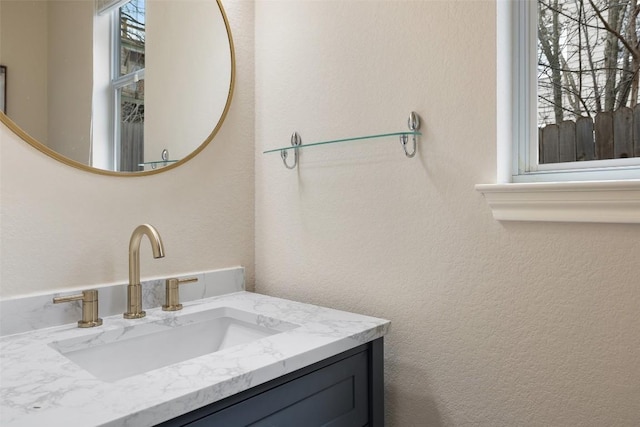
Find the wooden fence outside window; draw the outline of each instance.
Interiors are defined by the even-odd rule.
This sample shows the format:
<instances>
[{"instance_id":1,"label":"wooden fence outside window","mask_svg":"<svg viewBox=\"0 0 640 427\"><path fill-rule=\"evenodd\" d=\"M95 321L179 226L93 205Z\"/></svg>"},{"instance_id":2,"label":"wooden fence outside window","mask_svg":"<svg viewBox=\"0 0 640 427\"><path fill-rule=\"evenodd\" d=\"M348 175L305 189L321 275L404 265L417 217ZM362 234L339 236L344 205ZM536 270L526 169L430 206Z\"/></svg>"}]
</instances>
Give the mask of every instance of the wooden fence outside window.
<instances>
[{"instance_id":1,"label":"wooden fence outside window","mask_svg":"<svg viewBox=\"0 0 640 427\"><path fill-rule=\"evenodd\" d=\"M539 163L552 163L634 157L640 157L640 103L633 108L623 107L614 112L605 112L597 114L594 121L591 117L582 117L575 121L564 121L559 124L552 124L538 129L539 143Z\"/></svg>"}]
</instances>

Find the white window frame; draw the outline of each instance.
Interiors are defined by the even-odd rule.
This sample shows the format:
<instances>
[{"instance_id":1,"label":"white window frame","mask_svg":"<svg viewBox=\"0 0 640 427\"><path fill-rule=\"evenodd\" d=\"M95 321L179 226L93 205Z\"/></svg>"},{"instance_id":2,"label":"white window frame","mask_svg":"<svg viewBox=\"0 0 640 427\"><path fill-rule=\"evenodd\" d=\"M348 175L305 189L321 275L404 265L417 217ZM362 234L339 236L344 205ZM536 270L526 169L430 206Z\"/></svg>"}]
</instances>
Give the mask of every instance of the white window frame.
<instances>
[{"instance_id":1,"label":"white window frame","mask_svg":"<svg viewBox=\"0 0 640 427\"><path fill-rule=\"evenodd\" d=\"M536 0L496 0L496 47L497 69L496 84L497 154L497 184L477 184L476 189L484 194L497 220L558 221L640 223L640 166L637 158L606 161L538 165L537 143L529 143L537 140L536 114L537 96L537 66L536 61L537 37Z\"/></svg>"}]
</instances>

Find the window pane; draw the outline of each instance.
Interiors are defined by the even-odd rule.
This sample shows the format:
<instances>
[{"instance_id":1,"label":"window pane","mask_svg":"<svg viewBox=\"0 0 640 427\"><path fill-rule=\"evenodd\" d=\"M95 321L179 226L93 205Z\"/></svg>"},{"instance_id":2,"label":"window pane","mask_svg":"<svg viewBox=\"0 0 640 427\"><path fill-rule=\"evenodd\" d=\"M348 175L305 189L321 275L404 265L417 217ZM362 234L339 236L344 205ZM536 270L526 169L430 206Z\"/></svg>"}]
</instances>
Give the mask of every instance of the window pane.
<instances>
[{"instance_id":1,"label":"window pane","mask_svg":"<svg viewBox=\"0 0 640 427\"><path fill-rule=\"evenodd\" d=\"M132 0L119 8L120 36L120 77L145 68L145 0Z\"/></svg>"},{"instance_id":2,"label":"window pane","mask_svg":"<svg viewBox=\"0 0 640 427\"><path fill-rule=\"evenodd\" d=\"M539 153L540 163L552 163L632 157L640 157L640 125L639 88L640 48L638 44L640 21L635 10L637 0L538 0L538 103Z\"/></svg>"},{"instance_id":3,"label":"window pane","mask_svg":"<svg viewBox=\"0 0 640 427\"><path fill-rule=\"evenodd\" d=\"M120 108L120 128L119 171L140 171L145 169L138 165L144 161L144 79L139 81L125 86L118 91L119 104Z\"/></svg>"}]
</instances>

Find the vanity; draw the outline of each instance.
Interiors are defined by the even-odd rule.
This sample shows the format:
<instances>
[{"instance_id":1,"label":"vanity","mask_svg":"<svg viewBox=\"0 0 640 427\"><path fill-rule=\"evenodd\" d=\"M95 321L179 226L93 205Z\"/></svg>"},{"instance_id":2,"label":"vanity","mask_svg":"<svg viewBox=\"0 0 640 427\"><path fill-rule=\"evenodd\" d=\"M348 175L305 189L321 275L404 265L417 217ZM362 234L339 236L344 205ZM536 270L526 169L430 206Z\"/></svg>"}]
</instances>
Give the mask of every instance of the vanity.
<instances>
[{"instance_id":1,"label":"vanity","mask_svg":"<svg viewBox=\"0 0 640 427\"><path fill-rule=\"evenodd\" d=\"M0 425L8 427L60 426L264 426L383 426L383 337L388 331L389 321L246 292L242 267L195 273L171 279L173 284L192 282L180 290L180 300L165 301L165 277L140 283L138 252L141 235L155 242L154 257L163 257L163 251L151 228L135 230L130 243L129 285L100 285L93 289L74 289L0 300ZM235 54L229 24L221 0L185 2L104 0L96 11L92 2L75 2L72 12L86 15L86 21L69 13L70 2L6 2L2 16L11 16L13 34L3 27L3 59L12 80L9 90L10 107L0 114L0 122L35 149L64 164L85 172L119 180L153 176L185 166L214 139L229 110L235 83ZM93 46L62 44L62 51L55 50L46 31L38 35L43 54L33 56L42 61L68 54L88 62L47 75L53 64L25 62L22 21L34 29L55 27L79 43L94 39ZM146 16L129 22L130 6L139 14L144 3ZM59 82L63 76L69 84L40 88L36 82ZM104 259L105 270L110 270L118 261ZM46 123L74 123L54 129ZM78 37L80 21L88 37ZM120 38L104 37L115 31L121 34ZM42 72L34 79L26 70ZM72 61L58 60L56 68Z\"/></svg>"},{"instance_id":2,"label":"vanity","mask_svg":"<svg viewBox=\"0 0 640 427\"><path fill-rule=\"evenodd\" d=\"M0 424L4 426L180 426L302 426L324 425L347 426L383 426L383 337L388 331L389 321L244 291L243 270L239 268L198 274L198 284L185 286L182 311L163 311L157 304L163 291L162 280L142 282L146 317L139 319L128 319L112 311L123 308L124 286L99 288L103 323L99 327L79 328L76 322L43 327L46 323L67 321L80 315L80 304L46 305L52 295L0 301L3 318L20 311L24 322L10 321L0 339ZM37 319L37 308L57 312L58 318Z\"/></svg>"}]
</instances>

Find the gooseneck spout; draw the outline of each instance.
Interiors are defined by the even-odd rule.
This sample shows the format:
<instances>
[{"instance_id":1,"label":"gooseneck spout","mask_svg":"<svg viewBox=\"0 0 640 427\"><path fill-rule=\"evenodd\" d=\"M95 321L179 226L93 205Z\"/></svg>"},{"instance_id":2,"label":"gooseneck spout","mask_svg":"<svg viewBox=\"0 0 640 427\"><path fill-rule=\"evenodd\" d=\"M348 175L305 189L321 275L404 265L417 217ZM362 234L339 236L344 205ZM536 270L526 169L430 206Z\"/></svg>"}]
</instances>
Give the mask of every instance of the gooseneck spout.
<instances>
[{"instance_id":1,"label":"gooseneck spout","mask_svg":"<svg viewBox=\"0 0 640 427\"><path fill-rule=\"evenodd\" d=\"M151 244L154 259L160 258L164 257L164 247L160 236L157 230L152 226L148 224L142 224L135 229L131 236L129 247L129 283L127 289L127 312L124 313L124 318L131 319L142 318L147 314L142 309L142 288L140 282L140 258L139 254L142 237L146 234Z\"/></svg>"}]
</instances>

